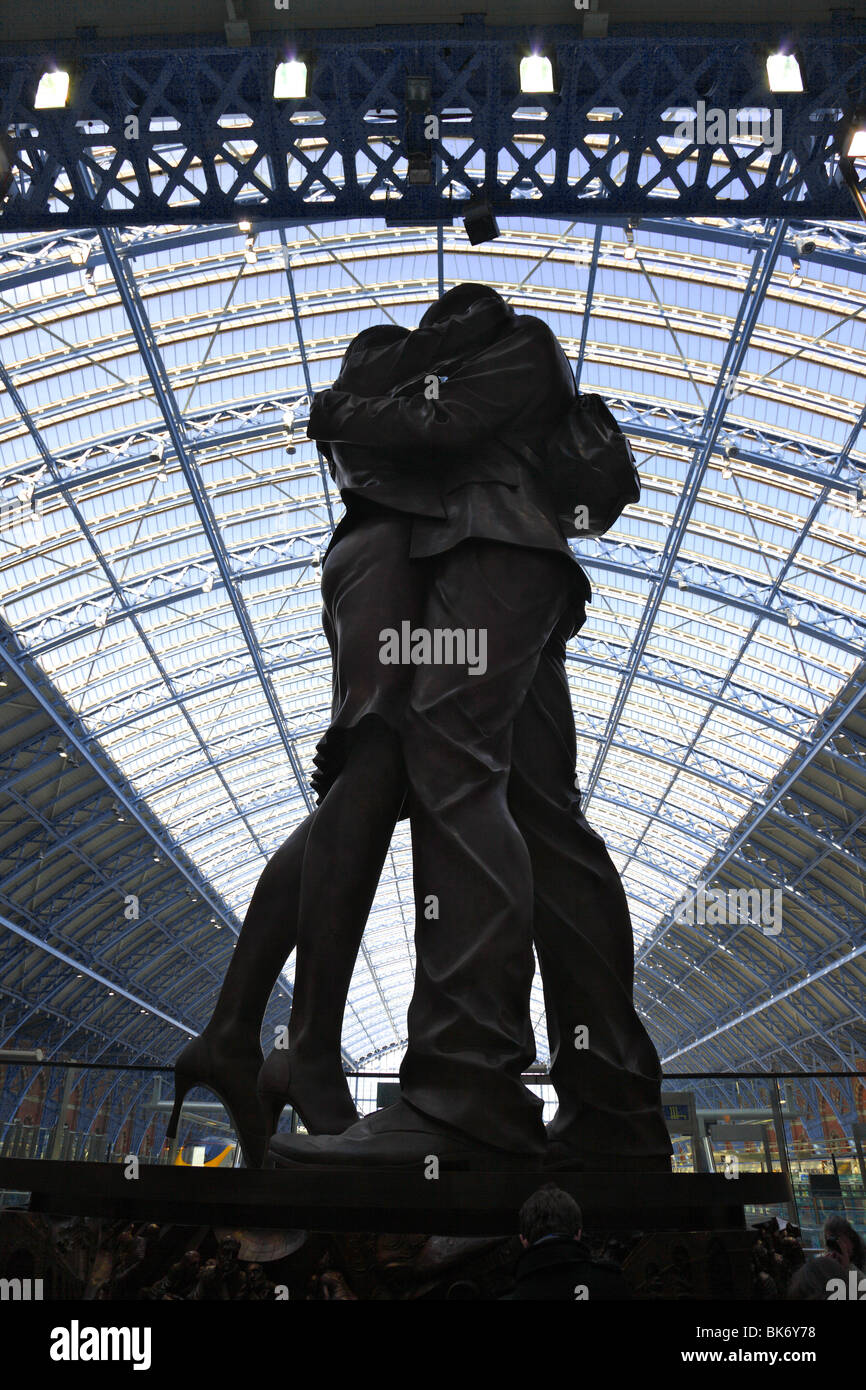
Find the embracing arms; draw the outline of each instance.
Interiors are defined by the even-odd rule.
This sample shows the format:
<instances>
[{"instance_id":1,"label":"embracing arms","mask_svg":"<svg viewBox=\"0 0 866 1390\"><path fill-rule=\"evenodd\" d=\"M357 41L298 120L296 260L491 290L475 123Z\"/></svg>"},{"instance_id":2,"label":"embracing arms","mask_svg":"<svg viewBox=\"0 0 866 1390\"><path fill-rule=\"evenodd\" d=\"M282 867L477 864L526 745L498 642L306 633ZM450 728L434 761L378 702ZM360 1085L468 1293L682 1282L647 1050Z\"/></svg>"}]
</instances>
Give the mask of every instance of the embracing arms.
<instances>
[{"instance_id":1,"label":"embracing arms","mask_svg":"<svg viewBox=\"0 0 866 1390\"><path fill-rule=\"evenodd\" d=\"M514 327L455 371L429 400L422 389L410 395L362 396L334 388L315 396L308 426L309 438L399 449L461 449L490 438L535 400L544 396L547 384L546 370L549 356L538 330L547 331L539 324L538 329Z\"/></svg>"}]
</instances>

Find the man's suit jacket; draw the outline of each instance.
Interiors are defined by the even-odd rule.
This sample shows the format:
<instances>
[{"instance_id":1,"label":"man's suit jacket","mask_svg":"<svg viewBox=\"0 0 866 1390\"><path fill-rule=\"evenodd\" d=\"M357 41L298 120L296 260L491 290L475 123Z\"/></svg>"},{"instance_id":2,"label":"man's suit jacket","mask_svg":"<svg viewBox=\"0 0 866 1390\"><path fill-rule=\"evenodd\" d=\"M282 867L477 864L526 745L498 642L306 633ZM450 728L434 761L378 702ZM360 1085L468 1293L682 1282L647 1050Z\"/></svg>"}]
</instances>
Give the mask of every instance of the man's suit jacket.
<instances>
[{"instance_id":1,"label":"man's suit jacket","mask_svg":"<svg viewBox=\"0 0 866 1390\"><path fill-rule=\"evenodd\" d=\"M465 312L442 320L387 346L387 364L401 387L387 395L364 395L335 388L316 395L308 424L308 437L329 442L335 462L343 444L378 450L388 459L388 486L371 482L362 494L391 506L385 492L397 490L404 503L398 508L415 514L411 547L412 559L441 554L470 537L559 552L573 564L577 592L584 601L590 597L590 586L563 536L541 471L508 444L526 445L543 458L546 440L566 412L575 393L574 377L557 338L541 319L516 314L496 295L474 302ZM432 398L419 387L404 395L406 377L417 371L423 345L415 336L440 331L444 364L468 327L482 328L483 347L462 359ZM431 509L430 478L438 480L438 509ZM425 370L443 371L442 360ZM373 467L381 474L379 458Z\"/></svg>"}]
</instances>

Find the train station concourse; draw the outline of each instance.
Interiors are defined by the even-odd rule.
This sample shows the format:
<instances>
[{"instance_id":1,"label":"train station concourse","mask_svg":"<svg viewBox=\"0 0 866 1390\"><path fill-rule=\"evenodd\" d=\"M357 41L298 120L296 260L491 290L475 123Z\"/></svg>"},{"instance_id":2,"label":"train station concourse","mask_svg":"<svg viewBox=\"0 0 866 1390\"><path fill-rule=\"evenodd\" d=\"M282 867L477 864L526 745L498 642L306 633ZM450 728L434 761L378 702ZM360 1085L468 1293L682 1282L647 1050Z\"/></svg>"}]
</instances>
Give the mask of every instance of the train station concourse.
<instances>
[{"instance_id":1,"label":"train station concourse","mask_svg":"<svg viewBox=\"0 0 866 1390\"><path fill-rule=\"evenodd\" d=\"M700 1300L697 1322L816 1321L797 1304L866 1298L866 21L806 1L700 18L643 3L416 5L110 4L84 0L62 8L34 2L0 21L0 1295L74 1310L169 1301L627 1299L648 1318ZM567 453L561 421L596 431L606 406L604 470L632 459L638 486L599 523L552 502L555 457L590 487L590 452ZM407 655L412 618L466 611L477 661ZM405 616L403 656L391 667L361 642L392 613ZM588 584L577 619L565 593L581 571ZM526 538L542 514L556 541Z\"/></svg>"}]
</instances>

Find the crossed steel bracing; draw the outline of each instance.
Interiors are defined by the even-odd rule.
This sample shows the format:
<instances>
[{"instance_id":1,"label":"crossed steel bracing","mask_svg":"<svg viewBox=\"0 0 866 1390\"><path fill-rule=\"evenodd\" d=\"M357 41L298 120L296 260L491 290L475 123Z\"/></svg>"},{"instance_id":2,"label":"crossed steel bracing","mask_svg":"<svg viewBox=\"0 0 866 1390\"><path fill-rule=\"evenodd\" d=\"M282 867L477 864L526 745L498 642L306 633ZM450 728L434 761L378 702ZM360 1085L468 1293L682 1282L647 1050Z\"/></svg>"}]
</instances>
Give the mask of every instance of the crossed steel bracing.
<instances>
[{"instance_id":1,"label":"crossed steel bracing","mask_svg":"<svg viewBox=\"0 0 866 1390\"><path fill-rule=\"evenodd\" d=\"M634 257L620 224L506 217L499 239L471 249L460 226L401 228L361 220L256 226L252 247L234 224L8 235L0 243L0 383L2 613L0 715L3 1042L91 1060L167 1062L207 1017L259 872L310 806L306 778L330 709L330 661L320 627L319 558L343 509L305 429L310 393L332 383L347 341L363 326L391 318L412 327L441 288L464 278L494 283L518 311L544 317L579 370L582 390L601 390L629 433L642 473L643 497L603 540L574 543L595 589L588 622L569 650L581 779L590 820L606 837L630 896L638 959L636 998L671 1071L855 1067L863 1055L864 613L863 436L866 364L866 238L858 224L743 218L645 220L634 232ZM352 985L344 1035L345 1058L392 1069L402 1049L413 970L411 865L406 824L397 829ZM700 883L783 891L783 929L770 936L755 922L689 925L675 919L677 903ZM115 1073L115 1127L133 1110L134 1074ZM292 963L268 1012L266 1033L286 1017ZM826 1087L828 1113L851 1119L854 1095ZM532 998L541 1058L547 1054L539 987ZM93 1120L105 1099L94 1078L85 1088ZM139 917L124 916L127 896L137 897Z\"/></svg>"},{"instance_id":2,"label":"crossed steel bracing","mask_svg":"<svg viewBox=\"0 0 866 1390\"><path fill-rule=\"evenodd\" d=\"M0 54L0 126L15 133L19 178L1 222L11 229L115 227L236 218L245 209L302 225L326 213L336 218L390 216L400 220L448 219L479 190L502 212L516 214L522 202L544 217L654 215L786 215L791 204L813 219L851 216L852 205L837 164L849 123L866 99L865 27L856 21L784 35L796 44L806 89L802 93L770 94L764 59L780 38L777 26L732 26L692 35L656 29L589 42L571 25L485 29L482 16L467 15L463 23L292 33L292 43L308 62L308 96L274 100L274 76L282 45L274 37L236 49L217 43L134 45L116 52L82 35L66 54L62 41L52 59L72 73L68 106L58 110L36 110L35 93L47 62L44 49L24 46ZM522 95L518 61L530 44L552 55L559 84L555 95ZM408 77L429 79L429 99L409 101Z\"/></svg>"}]
</instances>

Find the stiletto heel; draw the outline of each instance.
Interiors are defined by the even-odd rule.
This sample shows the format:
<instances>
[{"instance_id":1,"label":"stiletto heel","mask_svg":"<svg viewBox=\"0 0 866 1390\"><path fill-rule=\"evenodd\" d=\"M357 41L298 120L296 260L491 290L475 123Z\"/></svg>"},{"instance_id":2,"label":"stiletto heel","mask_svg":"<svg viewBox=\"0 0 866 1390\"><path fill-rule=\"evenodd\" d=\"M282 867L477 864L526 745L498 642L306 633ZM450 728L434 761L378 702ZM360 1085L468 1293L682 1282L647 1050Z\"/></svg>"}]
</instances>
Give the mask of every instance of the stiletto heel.
<instances>
[{"instance_id":1,"label":"stiletto heel","mask_svg":"<svg viewBox=\"0 0 866 1390\"><path fill-rule=\"evenodd\" d=\"M194 1083L188 1075L179 1073L175 1067L174 1094L174 1102L173 1107L166 1131L166 1140L176 1140L183 1103L188 1092Z\"/></svg>"},{"instance_id":2,"label":"stiletto heel","mask_svg":"<svg viewBox=\"0 0 866 1390\"><path fill-rule=\"evenodd\" d=\"M213 1092L224 1106L241 1147L246 1167L261 1168L269 1136L266 1132L266 1121L256 1095L256 1079L261 1063L261 1051L258 1045L249 1049L247 1058L220 1056L219 1049L203 1034L186 1045L175 1063L175 1100L166 1133L166 1140L176 1139L183 1102L189 1090L196 1086L203 1086Z\"/></svg>"}]
</instances>

